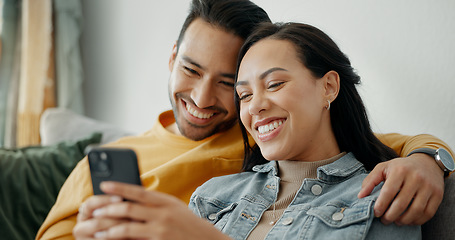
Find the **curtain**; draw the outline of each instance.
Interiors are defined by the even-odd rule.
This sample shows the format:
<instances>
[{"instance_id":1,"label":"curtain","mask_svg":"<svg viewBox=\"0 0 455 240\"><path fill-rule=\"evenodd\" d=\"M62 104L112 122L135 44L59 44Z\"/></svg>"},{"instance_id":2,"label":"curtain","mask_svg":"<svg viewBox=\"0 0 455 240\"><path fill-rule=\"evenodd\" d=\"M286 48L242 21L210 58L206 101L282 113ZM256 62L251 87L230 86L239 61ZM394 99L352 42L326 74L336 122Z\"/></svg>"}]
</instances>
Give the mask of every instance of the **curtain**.
<instances>
[{"instance_id":1,"label":"curtain","mask_svg":"<svg viewBox=\"0 0 455 240\"><path fill-rule=\"evenodd\" d=\"M82 88L83 78L83 71L79 44L82 28L82 8L79 0L54 0L56 43L56 62L58 63L56 66L56 71L58 82L57 87L58 107L72 110L72 111L80 114L84 113Z\"/></svg>"},{"instance_id":2,"label":"curtain","mask_svg":"<svg viewBox=\"0 0 455 240\"><path fill-rule=\"evenodd\" d=\"M4 0L3 3L2 15L3 19L2 24L2 30L1 39L2 49L0 63L0 147L5 145L5 136L7 129L6 123L7 119L8 103L10 86L16 82L17 74L14 74L15 64L18 60L19 55L17 53L18 48L17 39L19 33L18 29L20 26L20 1L16 0Z\"/></svg>"},{"instance_id":3,"label":"curtain","mask_svg":"<svg viewBox=\"0 0 455 240\"><path fill-rule=\"evenodd\" d=\"M22 28L20 73L19 80L19 91L17 119L17 146L20 147L30 145L36 145L40 143L39 134L39 121L43 109L45 93L44 90L47 82L50 60L50 56L52 44L52 9L51 0L23 0L22 5Z\"/></svg>"},{"instance_id":4,"label":"curtain","mask_svg":"<svg viewBox=\"0 0 455 240\"><path fill-rule=\"evenodd\" d=\"M32 145L38 145L40 141L39 133L40 117L45 109L57 106L72 110L83 115L83 95L82 91L83 71L81 61L79 41L81 34L81 22L82 16L80 0L4 0L3 11L3 21L2 50L0 62L0 147L18 147Z\"/></svg>"}]
</instances>

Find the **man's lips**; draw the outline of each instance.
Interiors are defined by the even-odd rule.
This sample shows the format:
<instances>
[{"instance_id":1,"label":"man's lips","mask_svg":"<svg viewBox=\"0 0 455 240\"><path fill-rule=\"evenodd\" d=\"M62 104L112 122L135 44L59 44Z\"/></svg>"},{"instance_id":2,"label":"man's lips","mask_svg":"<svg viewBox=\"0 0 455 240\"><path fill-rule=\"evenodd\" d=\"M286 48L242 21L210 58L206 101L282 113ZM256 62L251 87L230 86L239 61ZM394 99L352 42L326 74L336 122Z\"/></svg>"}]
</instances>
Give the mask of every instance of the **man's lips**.
<instances>
[{"instance_id":1,"label":"man's lips","mask_svg":"<svg viewBox=\"0 0 455 240\"><path fill-rule=\"evenodd\" d=\"M181 99L180 101L181 103L182 109L181 109L186 117L185 117L187 121L193 124L201 126L204 126L208 124L213 121L213 119L221 112L216 110L208 109L202 109L198 108L189 102L185 100Z\"/></svg>"},{"instance_id":2,"label":"man's lips","mask_svg":"<svg viewBox=\"0 0 455 240\"><path fill-rule=\"evenodd\" d=\"M208 119L215 115L215 113L204 113L199 110L199 111L195 109L188 104L186 104L186 109L189 114L190 114L194 117L202 119Z\"/></svg>"}]
</instances>

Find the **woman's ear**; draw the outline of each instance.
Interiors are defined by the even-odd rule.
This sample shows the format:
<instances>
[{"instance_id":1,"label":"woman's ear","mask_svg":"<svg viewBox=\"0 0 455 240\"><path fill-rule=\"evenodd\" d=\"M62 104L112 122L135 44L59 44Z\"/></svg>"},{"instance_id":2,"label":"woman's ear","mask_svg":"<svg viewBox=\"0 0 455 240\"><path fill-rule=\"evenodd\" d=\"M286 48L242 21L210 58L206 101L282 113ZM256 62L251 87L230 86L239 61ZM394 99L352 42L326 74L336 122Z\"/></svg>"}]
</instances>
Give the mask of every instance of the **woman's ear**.
<instances>
[{"instance_id":1,"label":"woman's ear","mask_svg":"<svg viewBox=\"0 0 455 240\"><path fill-rule=\"evenodd\" d=\"M169 60L169 69L172 73L172 71L175 61L177 54L177 43L174 43L171 54Z\"/></svg>"},{"instance_id":2,"label":"woman's ear","mask_svg":"<svg viewBox=\"0 0 455 240\"><path fill-rule=\"evenodd\" d=\"M340 79L339 74L335 71L331 70L324 75L323 80L324 78L325 95L326 99L332 102L335 100L338 95L340 87Z\"/></svg>"}]
</instances>

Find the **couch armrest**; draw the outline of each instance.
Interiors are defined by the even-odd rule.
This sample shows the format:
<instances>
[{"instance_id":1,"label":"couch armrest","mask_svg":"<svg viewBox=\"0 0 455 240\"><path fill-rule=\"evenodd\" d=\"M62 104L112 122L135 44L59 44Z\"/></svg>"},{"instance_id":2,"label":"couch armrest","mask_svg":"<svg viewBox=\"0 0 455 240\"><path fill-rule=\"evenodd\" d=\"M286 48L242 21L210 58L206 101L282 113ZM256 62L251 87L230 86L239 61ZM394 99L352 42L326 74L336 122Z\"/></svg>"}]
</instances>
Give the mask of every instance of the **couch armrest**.
<instances>
[{"instance_id":1,"label":"couch armrest","mask_svg":"<svg viewBox=\"0 0 455 240\"><path fill-rule=\"evenodd\" d=\"M455 221L455 174L452 174L449 178L445 179L445 186L444 197L440 206L434 217L429 221L422 226L422 239L427 240L433 239L444 240L451 240L455 239L455 228L453 224Z\"/></svg>"}]
</instances>

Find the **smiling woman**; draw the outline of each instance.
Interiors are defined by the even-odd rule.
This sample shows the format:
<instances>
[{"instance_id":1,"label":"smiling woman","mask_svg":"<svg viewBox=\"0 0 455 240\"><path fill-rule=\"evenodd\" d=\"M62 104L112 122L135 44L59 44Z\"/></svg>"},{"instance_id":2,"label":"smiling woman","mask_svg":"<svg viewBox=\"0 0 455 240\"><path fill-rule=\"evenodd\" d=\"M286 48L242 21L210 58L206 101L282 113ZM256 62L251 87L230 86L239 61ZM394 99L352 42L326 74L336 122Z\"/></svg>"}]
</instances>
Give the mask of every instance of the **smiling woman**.
<instances>
[{"instance_id":1,"label":"smiling woman","mask_svg":"<svg viewBox=\"0 0 455 240\"><path fill-rule=\"evenodd\" d=\"M244 173L214 178L197 189L190 200L190 207L197 215L208 220L224 233L235 239L298 239L303 236L308 239L379 239L385 232L389 239L420 238L420 226L383 225L374 215L374 206L379 194L380 186L368 197L359 199L357 195L367 174L365 170L370 170L379 163L396 157L395 153L376 138L371 130L363 103L355 87L361 80L352 68L349 60L326 34L311 25L295 23L280 24L264 24L251 35L240 50L236 85L236 102L243 132L245 148ZM252 148L249 144L248 133L256 142Z\"/></svg>"}]
</instances>

